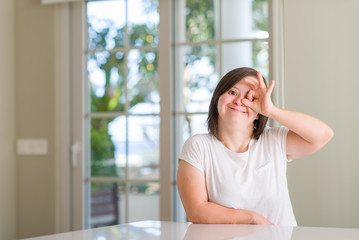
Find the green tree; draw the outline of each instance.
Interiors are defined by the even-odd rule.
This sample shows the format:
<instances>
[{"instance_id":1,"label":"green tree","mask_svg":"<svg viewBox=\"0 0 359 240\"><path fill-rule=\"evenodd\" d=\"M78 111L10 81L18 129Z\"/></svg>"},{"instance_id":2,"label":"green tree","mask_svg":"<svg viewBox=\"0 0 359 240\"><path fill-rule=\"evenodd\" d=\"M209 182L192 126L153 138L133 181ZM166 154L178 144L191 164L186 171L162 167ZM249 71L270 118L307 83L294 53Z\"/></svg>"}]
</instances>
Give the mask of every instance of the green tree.
<instances>
[{"instance_id":1,"label":"green tree","mask_svg":"<svg viewBox=\"0 0 359 240\"><path fill-rule=\"evenodd\" d=\"M103 50L103 52L92 54L88 57L96 62L99 69L102 70L105 76L105 83L103 95L99 96L96 94L96 90L92 85L90 90L91 106L91 112L123 112L125 109L125 80L122 74L126 71L127 65L125 61L124 53L106 51L110 41L114 42L114 48L124 47L124 28L120 28L116 29L116 34L112 38L111 29L114 29L114 23L107 20L104 25L107 26L99 30L95 29L89 20L89 49ZM91 176L117 176L117 170L115 165L114 154L115 147L108 132L108 125L114 119L96 118L91 119ZM130 108L141 102L150 101L150 93L158 90L157 71L157 53L154 51L139 51L139 56L137 60L137 69L134 69L139 73L140 78L133 88L135 92L128 97ZM131 46L142 45L156 45L157 37L157 30L156 26L149 27L144 24L139 25L132 25L130 28L130 42ZM114 70L118 72L119 78L115 84L110 80Z\"/></svg>"}]
</instances>

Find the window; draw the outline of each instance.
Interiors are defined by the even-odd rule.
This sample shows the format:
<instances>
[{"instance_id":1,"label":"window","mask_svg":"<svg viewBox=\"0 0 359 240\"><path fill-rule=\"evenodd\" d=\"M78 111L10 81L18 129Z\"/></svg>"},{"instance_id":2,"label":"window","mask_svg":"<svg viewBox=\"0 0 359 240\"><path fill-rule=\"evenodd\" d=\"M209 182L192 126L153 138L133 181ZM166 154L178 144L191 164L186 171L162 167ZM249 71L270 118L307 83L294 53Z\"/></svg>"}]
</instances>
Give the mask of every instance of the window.
<instances>
[{"instance_id":1,"label":"window","mask_svg":"<svg viewBox=\"0 0 359 240\"><path fill-rule=\"evenodd\" d=\"M184 142L188 137L196 133L207 132L206 120L208 107L212 92L221 76L235 67L250 66L260 70L266 77L270 72L270 61L268 19L268 0L94 0L83 3L72 3L73 35L73 109L73 139L84 143L84 151L78 156L85 161L85 174L73 171L73 212L73 224L83 220L85 227L94 227L141 220L170 220L185 221L186 219L176 188L175 176L177 165L177 158ZM80 27L83 31L84 40L80 44L81 34ZM83 204L84 213L77 209ZM81 189L85 189L83 196ZM84 101L83 105L78 103Z\"/></svg>"}]
</instances>

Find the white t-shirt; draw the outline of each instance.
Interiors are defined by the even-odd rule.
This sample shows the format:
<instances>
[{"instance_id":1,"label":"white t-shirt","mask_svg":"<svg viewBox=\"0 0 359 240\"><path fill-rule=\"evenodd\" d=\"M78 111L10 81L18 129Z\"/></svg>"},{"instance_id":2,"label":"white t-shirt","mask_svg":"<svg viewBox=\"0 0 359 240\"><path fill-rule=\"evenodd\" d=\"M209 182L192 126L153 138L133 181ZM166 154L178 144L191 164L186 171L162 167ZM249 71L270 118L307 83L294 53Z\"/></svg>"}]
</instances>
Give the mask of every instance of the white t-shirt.
<instances>
[{"instance_id":1,"label":"white t-shirt","mask_svg":"<svg viewBox=\"0 0 359 240\"><path fill-rule=\"evenodd\" d=\"M252 139L249 145L248 151L241 153L237 153L233 152L224 146L217 138L210 134L198 134L193 136L186 141L183 147L182 152L179 158L189 163L204 173L205 177L209 201L234 209L244 209L254 211L260 214L276 225L287 226L297 226L290 199L288 190L286 172L287 165L286 148L286 137L289 129L282 127L270 128L266 127L258 140Z\"/></svg>"}]
</instances>

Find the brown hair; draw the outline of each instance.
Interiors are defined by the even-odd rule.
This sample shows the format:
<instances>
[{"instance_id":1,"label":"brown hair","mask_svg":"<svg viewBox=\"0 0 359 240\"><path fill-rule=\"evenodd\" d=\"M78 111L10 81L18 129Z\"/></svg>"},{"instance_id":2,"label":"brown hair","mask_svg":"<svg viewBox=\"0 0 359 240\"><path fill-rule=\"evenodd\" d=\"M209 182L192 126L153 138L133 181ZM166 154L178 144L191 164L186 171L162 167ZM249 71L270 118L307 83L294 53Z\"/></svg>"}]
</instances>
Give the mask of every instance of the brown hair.
<instances>
[{"instance_id":1,"label":"brown hair","mask_svg":"<svg viewBox=\"0 0 359 240\"><path fill-rule=\"evenodd\" d=\"M218 109L218 102L221 95L225 93L237 83L244 78L248 76L253 76L257 79L257 73L258 73L255 69L246 67L237 68L232 70L223 76L219 83L217 85L215 89L210 103L207 121L208 125L208 131L216 137L218 138L218 114L219 116ZM258 114L259 118L254 121L253 137L258 140L264 129L267 123L268 117Z\"/></svg>"}]
</instances>

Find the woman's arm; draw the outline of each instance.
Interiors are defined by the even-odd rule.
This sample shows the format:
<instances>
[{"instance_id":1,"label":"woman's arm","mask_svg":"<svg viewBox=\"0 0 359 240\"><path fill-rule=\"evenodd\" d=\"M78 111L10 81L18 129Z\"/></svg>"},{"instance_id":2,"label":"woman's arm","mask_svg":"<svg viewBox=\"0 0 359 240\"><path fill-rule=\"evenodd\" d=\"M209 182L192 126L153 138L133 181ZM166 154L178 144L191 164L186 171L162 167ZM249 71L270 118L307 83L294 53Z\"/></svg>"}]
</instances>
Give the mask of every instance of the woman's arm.
<instances>
[{"instance_id":1,"label":"woman's arm","mask_svg":"<svg viewBox=\"0 0 359 240\"><path fill-rule=\"evenodd\" d=\"M287 159L293 159L300 158L311 154L317 151L322 148L325 144L329 142L333 136L333 132L331 128L326 124L318 119L302 113L296 112L291 111L274 107L268 117L269 117L277 121L290 130L288 133L286 143Z\"/></svg>"},{"instance_id":2,"label":"woman's arm","mask_svg":"<svg viewBox=\"0 0 359 240\"><path fill-rule=\"evenodd\" d=\"M248 224L269 225L273 225L273 224L256 212L245 210L227 208L215 203L209 202L206 187L204 174L186 161L180 160L177 175L177 185L180 196L189 221L196 223L219 223Z\"/></svg>"},{"instance_id":3,"label":"woman's arm","mask_svg":"<svg viewBox=\"0 0 359 240\"><path fill-rule=\"evenodd\" d=\"M249 95L248 99L243 99L242 103L256 111L256 112L275 120L286 127L290 130L288 133L286 143L287 158L290 159L300 158L311 154L317 151L325 145L333 136L333 131L328 125L318 119L302 113L281 109L273 105L271 98L271 94L275 84L274 79L267 89L266 85L259 71L258 73L258 82L254 82L254 80L244 80L255 88Z\"/></svg>"}]
</instances>

